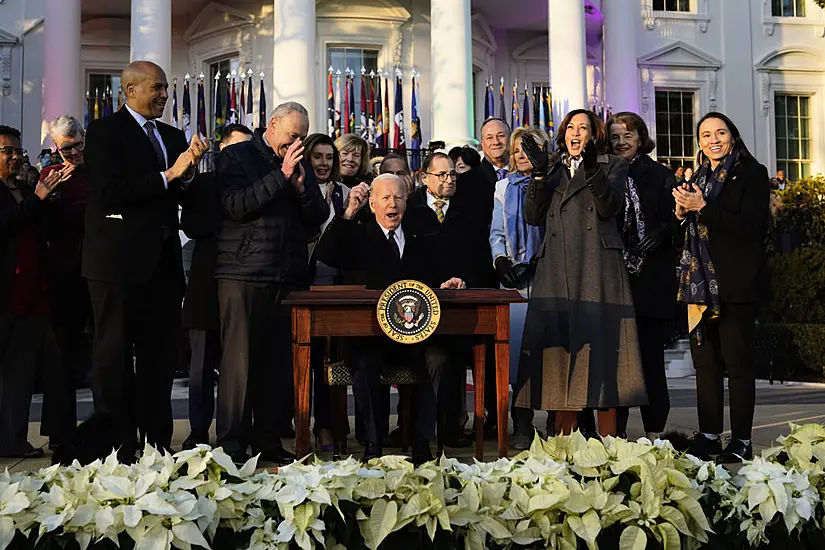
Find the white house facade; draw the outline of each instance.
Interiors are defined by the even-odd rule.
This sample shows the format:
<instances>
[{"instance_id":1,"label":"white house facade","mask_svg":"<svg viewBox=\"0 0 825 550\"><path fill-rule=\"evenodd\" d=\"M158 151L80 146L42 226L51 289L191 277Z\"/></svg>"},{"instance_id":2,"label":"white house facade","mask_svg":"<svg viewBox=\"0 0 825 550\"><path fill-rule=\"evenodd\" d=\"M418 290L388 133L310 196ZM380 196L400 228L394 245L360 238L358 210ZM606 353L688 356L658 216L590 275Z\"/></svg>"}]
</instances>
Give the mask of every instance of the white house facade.
<instances>
[{"instance_id":1,"label":"white house facade","mask_svg":"<svg viewBox=\"0 0 825 550\"><path fill-rule=\"evenodd\" d=\"M411 85L414 72L420 75L417 102L423 140L437 139L452 143L473 143L484 115L488 78L494 81L496 114L500 81L504 79L508 107L515 81L521 94L551 90L556 122L569 109L581 107L637 111L647 122L657 145L657 156L674 164L689 164L695 153L694 126L705 111L720 110L734 119L752 152L772 170L783 167L790 179L825 170L825 12L809 0L117 0L0 0L0 123L20 128L31 157L48 144L47 120L66 112L83 119L85 96L119 87L119 70L132 59L150 59L164 67L170 80L177 77L179 95L187 73L193 78L192 106L195 111L194 81L204 74L208 128L212 125L213 77L218 73L252 74L256 123L261 73L269 110L284 100L301 101L311 113L311 131L327 131L327 71L351 68L360 82L360 70L402 74L406 135L410 137ZM394 89L391 80L389 102L393 113Z\"/></svg>"}]
</instances>

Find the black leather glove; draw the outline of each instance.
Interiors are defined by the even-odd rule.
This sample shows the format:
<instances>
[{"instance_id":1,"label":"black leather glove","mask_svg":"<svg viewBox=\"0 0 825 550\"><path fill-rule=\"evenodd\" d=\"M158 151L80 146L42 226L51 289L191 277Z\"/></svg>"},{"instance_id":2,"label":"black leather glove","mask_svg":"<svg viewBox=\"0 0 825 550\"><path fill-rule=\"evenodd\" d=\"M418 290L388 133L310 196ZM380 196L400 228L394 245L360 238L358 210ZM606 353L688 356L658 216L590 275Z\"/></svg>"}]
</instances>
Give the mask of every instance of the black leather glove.
<instances>
[{"instance_id":1,"label":"black leather glove","mask_svg":"<svg viewBox=\"0 0 825 550\"><path fill-rule=\"evenodd\" d=\"M582 163L586 173L593 173L598 167L598 152L594 141L591 138L587 143L582 153Z\"/></svg>"},{"instance_id":2,"label":"black leather glove","mask_svg":"<svg viewBox=\"0 0 825 550\"><path fill-rule=\"evenodd\" d=\"M494 267L499 280L505 288L516 288L517 280L513 268L514 267L512 261L508 258L504 256L498 256L494 263Z\"/></svg>"},{"instance_id":3,"label":"black leather glove","mask_svg":"<svg viewBox=\"0 0 825 550\"><path fill-rule=\"evenodd\" d=\"M515 278L514 284L514 288L523 288L528 285L532 275L531 272L531 268L530 264L522 263L514 265L512 270Z\"/></svg>"},{"instance_id":4,"label":"black leather glove","mask_svg":"<svg viewBox=\"0 0 825 550\"><path fill-rule=\"evenodd\" d=\"M531 173L535 176L542 177L546 175L549 164L549 144L546 140L541 147L537 144L534 138L529 134L524 134L521 138L521 143L522 149L530 161L533 168Z\"/></svg>"},{"instance_id":5,"label":"black leather glove","mask_svg":"<svg viewBox=\"0 0 825 550\"><path fill-rule=\"evenodd\" d=\"M667 242L671 240L671 233L668 227L662 227L655 230L648 234L639 244L639 249L646 254L651 252L667 244Z\"/></svg>"}]
</instances>

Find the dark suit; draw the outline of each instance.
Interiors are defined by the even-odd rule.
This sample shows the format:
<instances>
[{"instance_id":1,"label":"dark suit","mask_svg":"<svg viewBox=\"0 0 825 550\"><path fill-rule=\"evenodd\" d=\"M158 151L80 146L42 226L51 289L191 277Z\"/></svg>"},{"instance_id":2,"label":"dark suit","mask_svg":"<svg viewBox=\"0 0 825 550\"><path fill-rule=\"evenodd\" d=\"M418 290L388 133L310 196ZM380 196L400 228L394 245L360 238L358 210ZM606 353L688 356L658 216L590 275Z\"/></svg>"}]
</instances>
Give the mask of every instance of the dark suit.
<instances>
[{"instance_id":1,"label":"dark suit","mask_svg":"<svg viewBox=\"0 0 825 550\"><path fill-rule=\"evenodd\" d=\"M46 245L46 216L48 205L34 194L32 188L21 182L17 187L22 201L18 201L4 182L0 181L0 456L9 456L31 451L32 447L27 441L30 405L36 379L38 365L48 325L48 302L44 296ZM24 264L35 269L27 272L17 269Z\"/></svg>"},{"instance_id":2,"label":"dark suit","mask_svg":"<svg viewBox=\"0 0 825 550\"><path fill-rule=\"evenodd\" d=\"M641 358L649 404L640 408L646 432L662 433L665 429L670 407L669 396L665 371L664 350L667 329L676 314L677 278L676 273L677 255L672 232L675 202L672 193L677 181L671 170L646 155L642 155L630 165L629 174L637 187L640 204L647 234L661 232L664 242L645 256L641 271L637 274L630 273L630 284L633 296ZM625 433L628 416L628 409L621 409L617 417L617 433ZM626 246L628 236L623 235Z\"/></svg>"},{"instance_id":3,"label":"dark suit","mask_svg":"<svg viewBox=\"0 0 825 550\"><path fill-rule=\"evenodd\" d=\"M87 130L85 156L91 182L91 194L86 214L86 230L83 247L83 276L88 280L96 329L93 350L93 385L96 411L112 414L116 422L124 457L128 457L135 448L135 424L150 444L166 447L170 446L172 433L171 388L180 339L180 306L184 284L180 242L178 236L178 205L183 197L182 181L176 180L165 186L161 174L189 147L182 131L156 121L157 131L166 149L166 163L161 163L145 131L124 107L113 115L92 121ZM132 365L133 345L137 363Z\"/></svg>"},{"instance_id":4,"label":"dark suit","mask_svg":"<svg viewBox=\"0 0 825 550\"><path fill-rule=\"evenodd\" d=\"M697 378L699 428L702 433L721 434L723 427L724 401L723 377L727 370L732 437L744 440L751 438L755 400L755 379L751 356L755 324L760 303L770 297L765 243L770 225L770 184L767 169L752 158L739 160L732 168L719 195L714 199L710 199L697 216L708 228L710 256L715 266L721 301L721 314L717 319L702 321L703 343L698 344L695 330L691 338L691 350Z\"/></svg>"},{"instance_id":5,"label":"dark suit","mask_svg":"<svg viewBox=\"0 0 825 550\"><path fill-rule=\"evenodd\" d=\"M463 195L458 192L450 199L443 224L439 222L434 210L428 204L426 187L419 188L409 198L405 219L413 230L431 240L430 256L443 264L445 271L464 280L469 288L499 288L493 267L492 253L489 242L489 227L492 219L493 193L488 191L489 180L486 176L475 183L472 191ZM466 395L465 371L451 373L450 387L454 388L454 398L447 400L454 411L445 413L450 418L448 431L459 432L466 406L462 406ZM495 384L487 384L485 399L488 411L495 415ZM494 346L487 345L487 376L494 377ZM469 342L465 342L463 354L466 358L462 364L470 365L471 350ZM472 170L481 173L485 169L483 165ZM467 186L467 179L462 183ZM454 343L461 348L461 343ZM494 182L490 188L494 190Z\"/></svg>"},{"instance_id":6,"label":"dark suit","mask_svg":"<svg viewBox=\"0 0 825 550\"><path fill-rule=\"evenodd\" d=\"M434 439L437 414L437 400L442 374L450 361L450 353L442 343L434 339L418 345L397 344L385 338L360 338L347 341L347 361L353 369L353 390L358 411L366 421L367 441L380 445L388 430L388 412L380 383L380 367L389 363L406 364L412 367L426 367L432 384L417 385L414 401L418 437L426 441ZM405 219L402 228L406 242L400 259L396 256L379 224L374 220L364 224L337 217L327 228L316 249L318 259L333 267L362 274L368 288L382 289L402 279L415 279L437 289L449 277L429 254L430 240L416 236Z\"/></svg>"},{"instance_id":7,"label":"dark suit","mask_svg":"<svg viewBox=\"0 0 825 550\"><path fill-rule=\"evenodd\" d=\"M483 216L487 226L491 225L495 187L499 178L496 167L489 162L485 156L479 166L464 173L458 177L455 196L458 201L468 204L473 211Z\"/></svg>"},{"instance_id":8,"label":"dark suit","mask_svg":"<svg viewBox=\"0 0 825 550\"><path fill-rule=\"evenodd\" d=\"M206 439L214 413L214 399L215 371L219 368L221 357L218 283L214 276L217 251L217 236L222 226L222 212L219 199L215 174L211 172L200 176L198 185L193 187L190 194L191 206L182 208L181 217L181 230L194 242L182 314L182 327L189 330L190 357L189 380L189 418L191 431L201 439Z\"/></svg>"}]
</instances>

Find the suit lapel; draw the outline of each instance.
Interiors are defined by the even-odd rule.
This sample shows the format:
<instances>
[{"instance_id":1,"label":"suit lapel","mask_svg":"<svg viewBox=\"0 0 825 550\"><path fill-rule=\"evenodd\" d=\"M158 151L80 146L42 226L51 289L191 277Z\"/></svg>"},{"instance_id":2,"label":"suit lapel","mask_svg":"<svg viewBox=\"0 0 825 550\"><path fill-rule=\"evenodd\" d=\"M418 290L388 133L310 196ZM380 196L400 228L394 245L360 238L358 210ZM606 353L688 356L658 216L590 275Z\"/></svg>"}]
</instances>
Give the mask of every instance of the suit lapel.
<instances>
[{"instance_id":1,"label":"suit lapel","mask_svg":"<svg viewBox=\"0 0 825 550\"><path fill-rule=\"evenodd\" d=\"M119 117L125 139L134 146L135 150L142 157L141 164L151 161L153 164L157 164L157 158L154 148L149 140L146 132L124 106L114 116Z\"/></svg>"},{"instance_id":2,"label":"suit lapel","mask_svg":"<svg viewBox=\"0 0 825 550\"><path fill-rule=\"evenodd\" d=\"M561 169L565 170L569 180L569 183L566 188L563 195L562 204L565 203L582 190L588 187L588 182L585 176L585 170L581 165L573 177L569 179L569 171L566 165L562 164ZM598 162L605 170L607 174L607 168L609 165L609 157L606 155L599 155Z\"/></svg>"},{"instance_id":3,"label":"suit lapel","mask_svg":"<svg viewBox=\"0 0 825 550\"><path fill-rule=\"evenodd\" d=\"M396 256L388 240L378 222L373 220L368 224L367 229L371 237L376 243L383 258L387 261L397 263L400 261Z\"/></svg>"}]
</instances>

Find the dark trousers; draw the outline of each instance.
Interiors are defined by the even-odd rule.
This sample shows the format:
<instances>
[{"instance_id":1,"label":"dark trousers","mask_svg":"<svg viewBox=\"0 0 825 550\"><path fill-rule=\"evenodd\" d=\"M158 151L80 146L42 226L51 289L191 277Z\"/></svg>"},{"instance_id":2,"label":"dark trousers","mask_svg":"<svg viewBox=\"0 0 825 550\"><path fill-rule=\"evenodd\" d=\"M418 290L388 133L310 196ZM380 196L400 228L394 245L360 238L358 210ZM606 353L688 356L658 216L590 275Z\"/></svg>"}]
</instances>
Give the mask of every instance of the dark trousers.
<instances>
[{"instance_id":1,"label":"dark trousers","mask_svg":"<svg viewBox=\"0 0 825 550\"><path fill-rule=\"evenodd\" d=\"M691 351L696 373L699 426L700 433L719 434L723 431L724 401L724 386L723 379L726 371L728 376L728 388L732 437L747 440L751 439L755 401L755 377L752 362L752 346L758 309L758 303L722 303L720 318L703 321L700 326L702 334L701 345L697 340L696 330L690 337Z\"/></svg>"},{"instance_id":2,"label":"dark trousers","mask_svg":"<svg viewBox=\"0 0 825 550\"><path fill-rule=\"evenodd\" d=\"M311 362L313 389L313 405L314 427L315 432L322 429L332 429L332 413L331 394L329 385L324 380L324 358L326 350L326 343L325 339L314 339L311 344ZM334 349L330 349L330 360L334 362Z\"/></svg>"},{"instance_id":3,"label":"dark trousers","mask_svg":"<svg viewBox=\"0 0 825 550\"><path fill-rule=\"evenodd\" d=\"M30 406L49 318L44 315L17 315L2 313L0 317L0 456L17 454L32 449L27 440Z\"/></svg>"},{"instance_id":4,"label":"dark trousers","mask_svg":"<svg viewBox=\"0 0 825 550\"><path fill-rule=\"evenodd\" d=\"M214 414L215 371L219 369L221 360L221 342L219 330L189 329L189 337L191 353L189 376L189 418L191 432L199 434L207 434L209 430Z\"/></svg>"},{"instance_id":5,"label":"dark trousers","mask_svg":"<svg viewBox=\"0 0 825 550\"><path fill-rule=\"evenodd\" d=\"M353 389L356 405L365 421L366 441L380 445L384 436L388 431L389 412L384 394L387 390L381 385L380 375L383 365L397 364L426 369L429 382L415 385L413 391L413 413L416 424L416 437L428 441L434 440L438 414L437 395L446 390L446 385L441 384L443 376L450 362L450 353L447 347L434 342L415 345L404 345L376 338L359 338L348 342L347 363L353 366Z\"/></svg>"},{"instance_id":6,"label":"dark trousers","mask_svg":"<svg viewBox=\"0 0 825 550\"><path fill-rule=\"evenodd\" d=\"M87 281L80 276L66 275L50 277L51 301L52 310L51 321L52 333L47 343L48 355L44 363L46 373L43 379L43 402L41 434L50 436L53 442L58 442L71 434L77 424L76 401L76 389L86 373L87 361L84 352L84 334L88 320L92 313Z\"/></svg>"},{"instance_id":7,"label":"dark trousers","mask_svg":"<svg viewBox=\"0 0 825 550\"><path fill-rule=\"evenodd\" d=\"M239 281L219 280L222 355L218 388L217 419L217 444L229 452L243 451L250 443L255 449L266 450L279 448L281 431L292 415L291 409L293 384L292 377L291 309L280 304L290 289L273 283L250 283Z\"/></svg>"},{"instance_id":8,"label":"dark trousers","mask_svg":"<svg viewBox=\"0 0 825 550\"><path fill-rule=\"evenodd\" d=\"M119 441L111 442L122 447L121 452L126 457L135 451L135 428L139 428L141 439L157 447L170 448L173 429L171 392L181 338L180 318L183 284L177 277L173 266L172 247L168 247L169 257L160 263L165 264L148 282L129 284L89 280L88 285L91 299L95 329L93 348L93 389L96 412L111 415L116 426Z\"/></svg>"},{"instance_id":9,"label":"dark trousers","mask_svg":"<svg viewBox=\"0 0 825 550\"><path fill-rule=\"evenodd\" d=\"M643 371L648 397L648 405L640 407L645 432L661 433L665 430L670 408L670 401L665 370L664 353L664 348L667 335L668 325L664 320L646 317L637 317L637 327ZM617 409L617 433L622 434L626 433L629 416L629 409L625 407Z\"/></svg>"}]
</instances>

